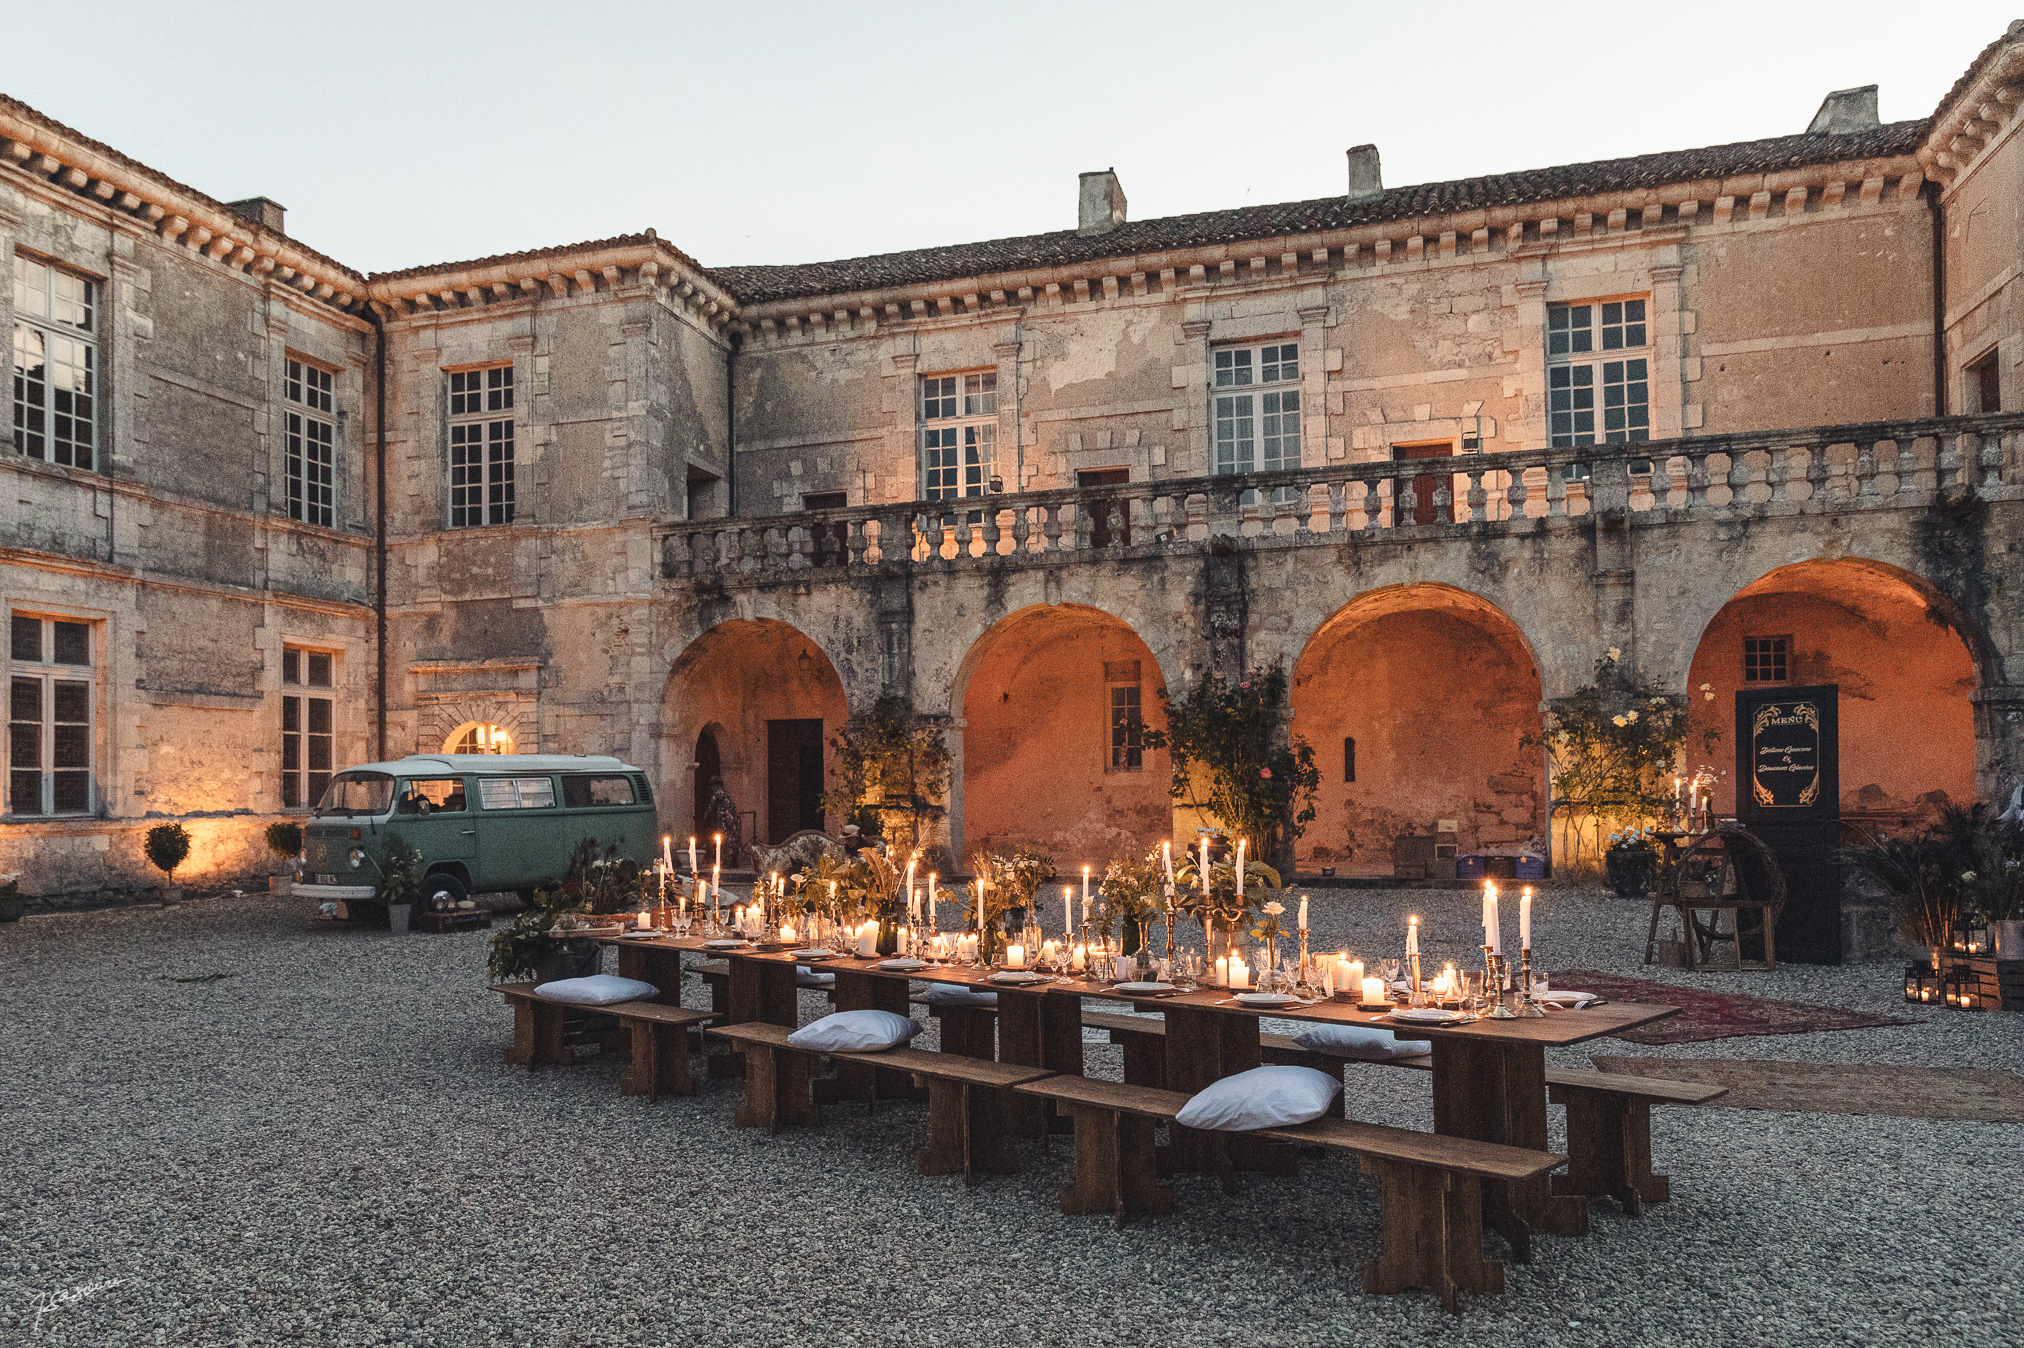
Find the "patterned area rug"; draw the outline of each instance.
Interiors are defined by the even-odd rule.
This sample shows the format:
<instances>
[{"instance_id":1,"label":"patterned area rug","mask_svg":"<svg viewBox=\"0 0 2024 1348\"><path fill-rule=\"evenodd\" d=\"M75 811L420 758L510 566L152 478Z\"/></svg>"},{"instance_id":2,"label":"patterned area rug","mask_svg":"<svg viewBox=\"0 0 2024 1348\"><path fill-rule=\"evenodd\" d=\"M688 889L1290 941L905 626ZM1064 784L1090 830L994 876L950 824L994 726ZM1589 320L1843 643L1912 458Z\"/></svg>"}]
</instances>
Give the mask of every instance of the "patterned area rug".
<instances>
[{"instance_id":1,"label":"patterned area rug","mask_svg":"<svg viewBox=\"0 0 2024 1348\"><path fill-rule=\"evenodd\" d=\"M1601 1071L1725 1086L1730 1092L1704 1107L2012 1123L2024 1122L2024 1078L2002 1070L1868 1065L1832 1065L1763 1061L1597 1056L1591 1060Z\"/></svg>"},{"instance_id":2,"label":"patterned area rug","mask_svg":"<svg viewBox=\"0 0 2024 1348\"><path fill-rule=\"evenodd\" d=\"M1550 974L1552 988L1589 991L1613 1003L1645 1002L1681 1006L1679 1014L1612 1036L1630 1042L1650 1045L1695 1042L1742 1036L1788 1034L1912 1024L1918 1020L1883 1017L1843 1008L1720 993L1587 970L1569 970Z\"/></svg>"}]
</instances>

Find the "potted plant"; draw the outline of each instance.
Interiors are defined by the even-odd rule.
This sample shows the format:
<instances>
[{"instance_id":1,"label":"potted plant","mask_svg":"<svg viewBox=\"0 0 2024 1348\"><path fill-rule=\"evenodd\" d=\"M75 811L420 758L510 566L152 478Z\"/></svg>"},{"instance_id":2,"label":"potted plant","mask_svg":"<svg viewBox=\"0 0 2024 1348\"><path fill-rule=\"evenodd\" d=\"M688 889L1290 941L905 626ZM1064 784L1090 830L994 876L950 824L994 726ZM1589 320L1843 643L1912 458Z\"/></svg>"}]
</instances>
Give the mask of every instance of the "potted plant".
<instances>
[{"instance_id":1,"label":"potted plant","mask_svg":"<svg viewBox=\"0 0 2024 1348\"><path fill-rule=\"evenodd\" d=\"M0 923L17 923L25 912L26 900L19 894L18 873L0 873Z\"/></svg>"},{"instance_id":2,"label":"potted plant","mask_svg":"<svg viewBox=\"0 0 2024 1348\"><path fill-rule=\"evenodd\" d=\"M531 974L538 983L595 972L600 949L593 941L550 936L559 919L584 911L579 894L559 887L552 890L535 890L531 903L514 921L491 938L487 970L495 980L505 981Z\"/></svg>"},{"instance_id":3,"label":"potted plant","mask_svg":"<svg viewBox=\"0 0 2024 1348\"><path fill-rule=\"evenodd\" d=\"M1658 864L1658 848L1647 832L1640 830L1625 834L1612 834L1604 856L1607 879L1614 893L1621 898L1641 898L1648 895L1656 880Z\"/></svg>"},{"instance_id":4,"label":"potted plant","mask_svg":"<svg viewBox=\"0 0 2024 1348\"><path fill-rule=\"evenodd\" d=\"M179 823L166 823L152 827L145 836L144 851L149 861L165 874L170 883L164 890L162 901L166 904L178 903L181 898L181 888L174 883L174 871L190 855L191 839L186 829Z\"/></svg>"},{"instance_id":5,"label":"potted plant","mask_svg":"<svg viewBox=\"0 0 2024 1348\"><path fill-rule=\"evenodd\" d=\"M375 898L387 905L390 931L395 935L409 932L413 907L419 897L421 885L420 867L421 853L391 830L387 835L384 861Z\"/></svg>"},{"instance_id":6,"label":"potted plant","mask_svg":"<svg viewBox=\"0 0 2024 1348\"><path fill-rule=\"evenodd\" d=\"M303 834L300 825L291 821L271 823L265 830L264 839L269 851L287 863L287 868L283 873L269 876L270 894L277 896L289 896L292 892L292 885L303 844Z\"/></svg>"}]
</instances>

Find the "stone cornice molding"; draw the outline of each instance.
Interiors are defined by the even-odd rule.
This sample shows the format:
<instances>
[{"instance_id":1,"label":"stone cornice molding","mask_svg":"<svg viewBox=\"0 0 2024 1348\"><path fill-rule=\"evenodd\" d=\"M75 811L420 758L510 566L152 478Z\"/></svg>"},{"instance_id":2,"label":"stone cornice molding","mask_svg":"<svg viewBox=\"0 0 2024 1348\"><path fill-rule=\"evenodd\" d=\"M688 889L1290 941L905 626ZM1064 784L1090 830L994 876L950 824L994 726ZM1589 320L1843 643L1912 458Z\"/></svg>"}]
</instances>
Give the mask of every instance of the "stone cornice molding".
<instances>
[{"instance_id":1,"label":"stone cornice molding","mask_svg":"<svg viewBox=\"0 0 2024 1348\"><path fill-rule=\"evenodd\" d=\"M1950 93L1933 115L1930 129L1916 156L1930 176L1948 188L2017 126L2019 106L2024 104L2024 32L2006 34L2001 49L1988 55L1970 80Z\"/></svg>"},{"instance_id":2,"label":"stone cornice molding","mask_svg":"<svg viewBox=\"0 0 2024 1348\"><path fill-rule=\"evenodd\" d=\"M0 103L0 170L10 170L54 191L82 197L101 210L133 219L170 243L177 243L230 269L286 285L335 310L352 314L360 304L364 278L321 254L233 213L222 204L130 163L122 161Z\"/></svg>"},{"instance_id":3,"label":"stone cornice molding","mask_svg":"<svg viewBox=\"0 0 2024 1348\"><path fill-rule=\"evenodd\" d=\"M580 250L550 250L535 256L506 258L474 265L454 264L370 279L363 290L368 300L389 318L462 312L547 296L557 299L597 294L618 298L654 296L710 330L722 330L739 317L739 306L733 296L685 255L650 232L637 241L586 245Z\"/></svg>"}]
</instances>

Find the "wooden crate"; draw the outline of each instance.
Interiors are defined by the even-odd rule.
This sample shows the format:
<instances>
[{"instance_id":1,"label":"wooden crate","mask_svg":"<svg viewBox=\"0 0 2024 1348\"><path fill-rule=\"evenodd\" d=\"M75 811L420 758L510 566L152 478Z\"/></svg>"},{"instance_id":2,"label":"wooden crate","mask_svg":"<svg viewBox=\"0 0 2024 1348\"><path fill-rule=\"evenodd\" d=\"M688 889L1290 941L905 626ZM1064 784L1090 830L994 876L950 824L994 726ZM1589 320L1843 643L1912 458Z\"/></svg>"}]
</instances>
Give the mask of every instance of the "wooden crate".
<instances>
[{"instance_id":1,"label":"wooden crate","mask_svg":"<svg viewBox=\"0 0 2024 1348\"><path fill-rule=\"evenodd\" d=\"M440 934L463 930L483 929L492 927L492 915L484 910L450 910L446 911L419 912L412 915L410 926L412 931Z\"/></svg>"},{"instance_id":2,"label":"wooden crate","mask_svg":"<svg viewBox=\"0 0 2024 1348\"><path fill-rule=\"evenodd\" d=\"M1956 955L1949 953L1943 958L1949 972L1965 969L1974 979L1973 989L1980 1005L1986 1010L2024 1011L2024 960L2004 960L1989 956Z\"/></svg>"}]
</instances>

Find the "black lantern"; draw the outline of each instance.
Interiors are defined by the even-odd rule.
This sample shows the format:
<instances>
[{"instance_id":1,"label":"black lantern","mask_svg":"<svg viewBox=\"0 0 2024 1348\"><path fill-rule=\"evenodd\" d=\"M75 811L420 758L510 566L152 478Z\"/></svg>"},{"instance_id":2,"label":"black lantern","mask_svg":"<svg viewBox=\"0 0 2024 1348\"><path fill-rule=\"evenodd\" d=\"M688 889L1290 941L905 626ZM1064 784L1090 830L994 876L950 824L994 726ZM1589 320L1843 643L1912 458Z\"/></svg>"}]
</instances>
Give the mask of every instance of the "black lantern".
<instances>
[{"instance_id":1,"label":"black lantern","mask_svg":"<svg viewBox=\"0 0 2024 1348\"><path fill-rule=\"evenodd\" d=\"M1957 966L1948 972L1943 982L1943 999L1946 1005L1961 1010L1976 1010L1981 1005L1979 980L1971 970Z\"/></svg>"},{"instance_id":2,"label":"black lantern","mask_svg":"<svg viewBox=\"0 0 2024 1348\"><path fill-rule=\"evenodd\" d=\"M1929 963L1920 962L1907 965L1905 971L1904 1000L1909 1003L1931 1004L1940 1000L1940 976Z\"/></svg>"},{"instance_id":3,"label":"black lantern","mask_svg":"<svg viewBox=\"0 0 2024 1348\"><path fill-rule=\"evenodd\" d=\"M1955 952L1979 957L1989 951L1991 938L1987 917L1976 911L1963 913L1954 929L1951 944Z\"/></svg>"}]
</instances>

